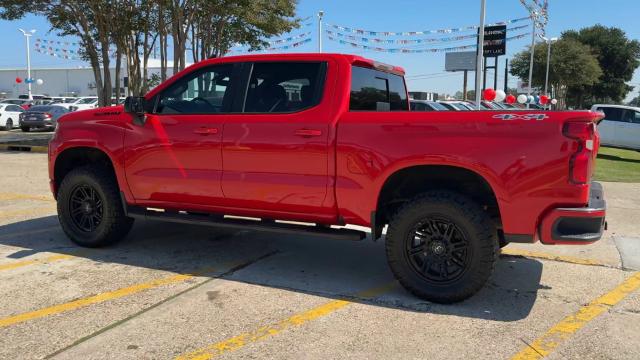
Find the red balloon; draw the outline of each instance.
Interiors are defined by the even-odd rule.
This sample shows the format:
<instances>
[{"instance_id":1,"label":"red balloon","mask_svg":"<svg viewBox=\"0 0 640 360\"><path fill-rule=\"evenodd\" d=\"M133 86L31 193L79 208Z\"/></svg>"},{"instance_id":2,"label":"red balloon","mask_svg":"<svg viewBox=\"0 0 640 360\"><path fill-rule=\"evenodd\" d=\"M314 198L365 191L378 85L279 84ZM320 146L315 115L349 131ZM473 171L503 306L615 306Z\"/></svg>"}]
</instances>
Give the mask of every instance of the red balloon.
<instances>
[{"instance_id":1,"label":"red balloon","mask_svg":"<svg viewBox=\"0 0 640 360\"><path fill-rule=\"evenodd\" d=\"M506 103L511 104L515 103L516 99L517 98L513 95L510 94L506 96L505 101Z\"/></svg>"},{"instance_id":2,"label":"red balloon","mask_svg":"<svg viewBox=\"0 0 640 360\"><path fill-rule=\"evenodd\" d=\"M544 105L548 103L549 99L548 96L545 95L541 95L539 99L540 104Z\"/></svg>"},{"instance_id":3,"label":"red balloon","mask_svg":"<svg viewBox=\"0 0 640 360\"><path fill-rule=\"evenodd\" d=\"M22 83L23 80L19 77L16 77L15 81L17 82L15 83Z\"/></svg>"},{"instance_id":4,"label":"red balloon","mask_svg":"<svg viewBox=\"0 0 640 360\"><path fill-rule=\"evenodd\" d=\"M494 89L490 88L483 90L483 98L488 101L492 101L494 100L496 96L496 92Z\"/></svg>"}]
</instances>

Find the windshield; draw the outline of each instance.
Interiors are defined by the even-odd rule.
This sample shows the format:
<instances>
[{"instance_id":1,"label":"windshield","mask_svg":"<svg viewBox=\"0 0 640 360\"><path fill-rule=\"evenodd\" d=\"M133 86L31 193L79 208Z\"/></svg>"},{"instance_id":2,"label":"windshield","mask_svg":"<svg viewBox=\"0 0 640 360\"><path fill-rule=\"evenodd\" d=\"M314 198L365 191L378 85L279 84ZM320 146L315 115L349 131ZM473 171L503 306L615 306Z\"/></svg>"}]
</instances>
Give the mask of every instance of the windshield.
<instances>
[{"instance_id":1,"label":"windshield","mask_svg":"<svg viewBox=\"0 0 640 360\"><path fill-rule=\"evenodd\" d=\"M40 105L38 106L34 106L30 107L28 111L31 112L47 112L51 110L52 108L52 106L48 106Z\"/></svg>"},{"instance_id":2,"label":"windshield","mask_svg":"<svg viewBox=\"0 0 640 360\"><path fill-rule=\"evenodd\" d=\"M94 102L98 99L96 98L84 98L77 102L77 104L89 104Z\"/></svg>"}]
</instances>

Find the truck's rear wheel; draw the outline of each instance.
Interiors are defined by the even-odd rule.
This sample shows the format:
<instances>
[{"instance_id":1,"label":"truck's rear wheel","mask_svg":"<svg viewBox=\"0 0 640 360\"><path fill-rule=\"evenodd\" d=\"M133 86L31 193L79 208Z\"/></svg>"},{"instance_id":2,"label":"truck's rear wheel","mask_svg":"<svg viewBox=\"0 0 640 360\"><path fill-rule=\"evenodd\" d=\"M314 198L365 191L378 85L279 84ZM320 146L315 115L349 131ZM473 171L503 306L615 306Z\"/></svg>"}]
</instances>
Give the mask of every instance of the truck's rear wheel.
<instances>
[{"instance_id":1,"label":"truck's rear wheel","mask_svg":"<svg viewBox=\"0 0 640 360\"><path fill-rule=\"evenodd\" d=\"M463 300L471 296L481 289L492 273L498 253L498 241L495 228L489 217L477 203L459 194L447 191L432 191L424 194L414 199L398 210L391 220L386 238L386 250L389 264L393 273L401 284L412 293L427 300L439 303L451 303Z\"/></svg>"},{"instance_id":2,"label":"truck's rear wheel","mask_svg":"<svg viewBox=\"0 0 640 360\"><path fill-rule=\"evenodd\" d=\"M98 247L112 244L124 237L130 231L134 219L125 216L119 193L117 183L110 172L99 166L86 166L70 171L64 178L59 189L57 199L57 208L59 221L64 231L71 240L79 245L87 247Z\"/></svg>"}]
</instances>

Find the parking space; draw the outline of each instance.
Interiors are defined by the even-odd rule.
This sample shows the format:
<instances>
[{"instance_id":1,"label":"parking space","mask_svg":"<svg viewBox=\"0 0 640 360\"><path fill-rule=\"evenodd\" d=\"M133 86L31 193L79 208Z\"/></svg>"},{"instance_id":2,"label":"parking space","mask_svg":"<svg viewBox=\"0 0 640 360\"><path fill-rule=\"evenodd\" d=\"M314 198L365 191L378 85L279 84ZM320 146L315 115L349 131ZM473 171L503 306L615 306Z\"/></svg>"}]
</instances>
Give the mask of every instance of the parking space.
<instances>
[{"instance_id":1,"label":"parking space","mask_svg":"<svg viewBox=\"0 0 640 360\"><path fill-rule=\"evenodd\" d=\"M55 205L48 191L46 154L0 152L2 175L0 185L0 358L28 358L85 359L104 358L203 359L217 357L263 358L446 358L454 357L521 358L598 358L639 359L637 340L640 336L640 275L635 268L634 244L640 240L640 191L637 184L604 184L609 204L609 231L602 241L591 246L569 247L513 244L506 247L488 285L477 296L456 305L437 305L411 296L396 283L387 266L383 241L344 242L313 237L222 230L139 220L123 242L105 249L82 249L71 244L57 224Z\"/></svg>"}]
</instances>

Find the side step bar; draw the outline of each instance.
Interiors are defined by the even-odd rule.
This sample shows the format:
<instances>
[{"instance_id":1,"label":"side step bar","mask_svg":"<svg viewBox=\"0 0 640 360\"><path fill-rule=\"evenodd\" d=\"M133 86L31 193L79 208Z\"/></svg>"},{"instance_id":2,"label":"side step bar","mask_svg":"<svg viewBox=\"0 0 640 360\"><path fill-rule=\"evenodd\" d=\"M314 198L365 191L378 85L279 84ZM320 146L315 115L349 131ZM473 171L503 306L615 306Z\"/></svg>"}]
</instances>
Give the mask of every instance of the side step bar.
<instances>
[{"instance_id":1,"label":"side step bar","mask_svg":"<svg viewBox=\"0 0 640 360\"><path fill-rule=\"evenodd\" d=\"M362 231L342 228L338 229L327 227L303 225L276 222L271 220L253 220L241 218L224 218L222 215L178 212L169 210L163 211L156 211L145 208L128 206L126 210L129 217L164 221L178 223L210 226L215 227L239 229L279 233L312 235L339 240L360 241L366 237L366 233Z\"/></svg>"}]
</instances>

